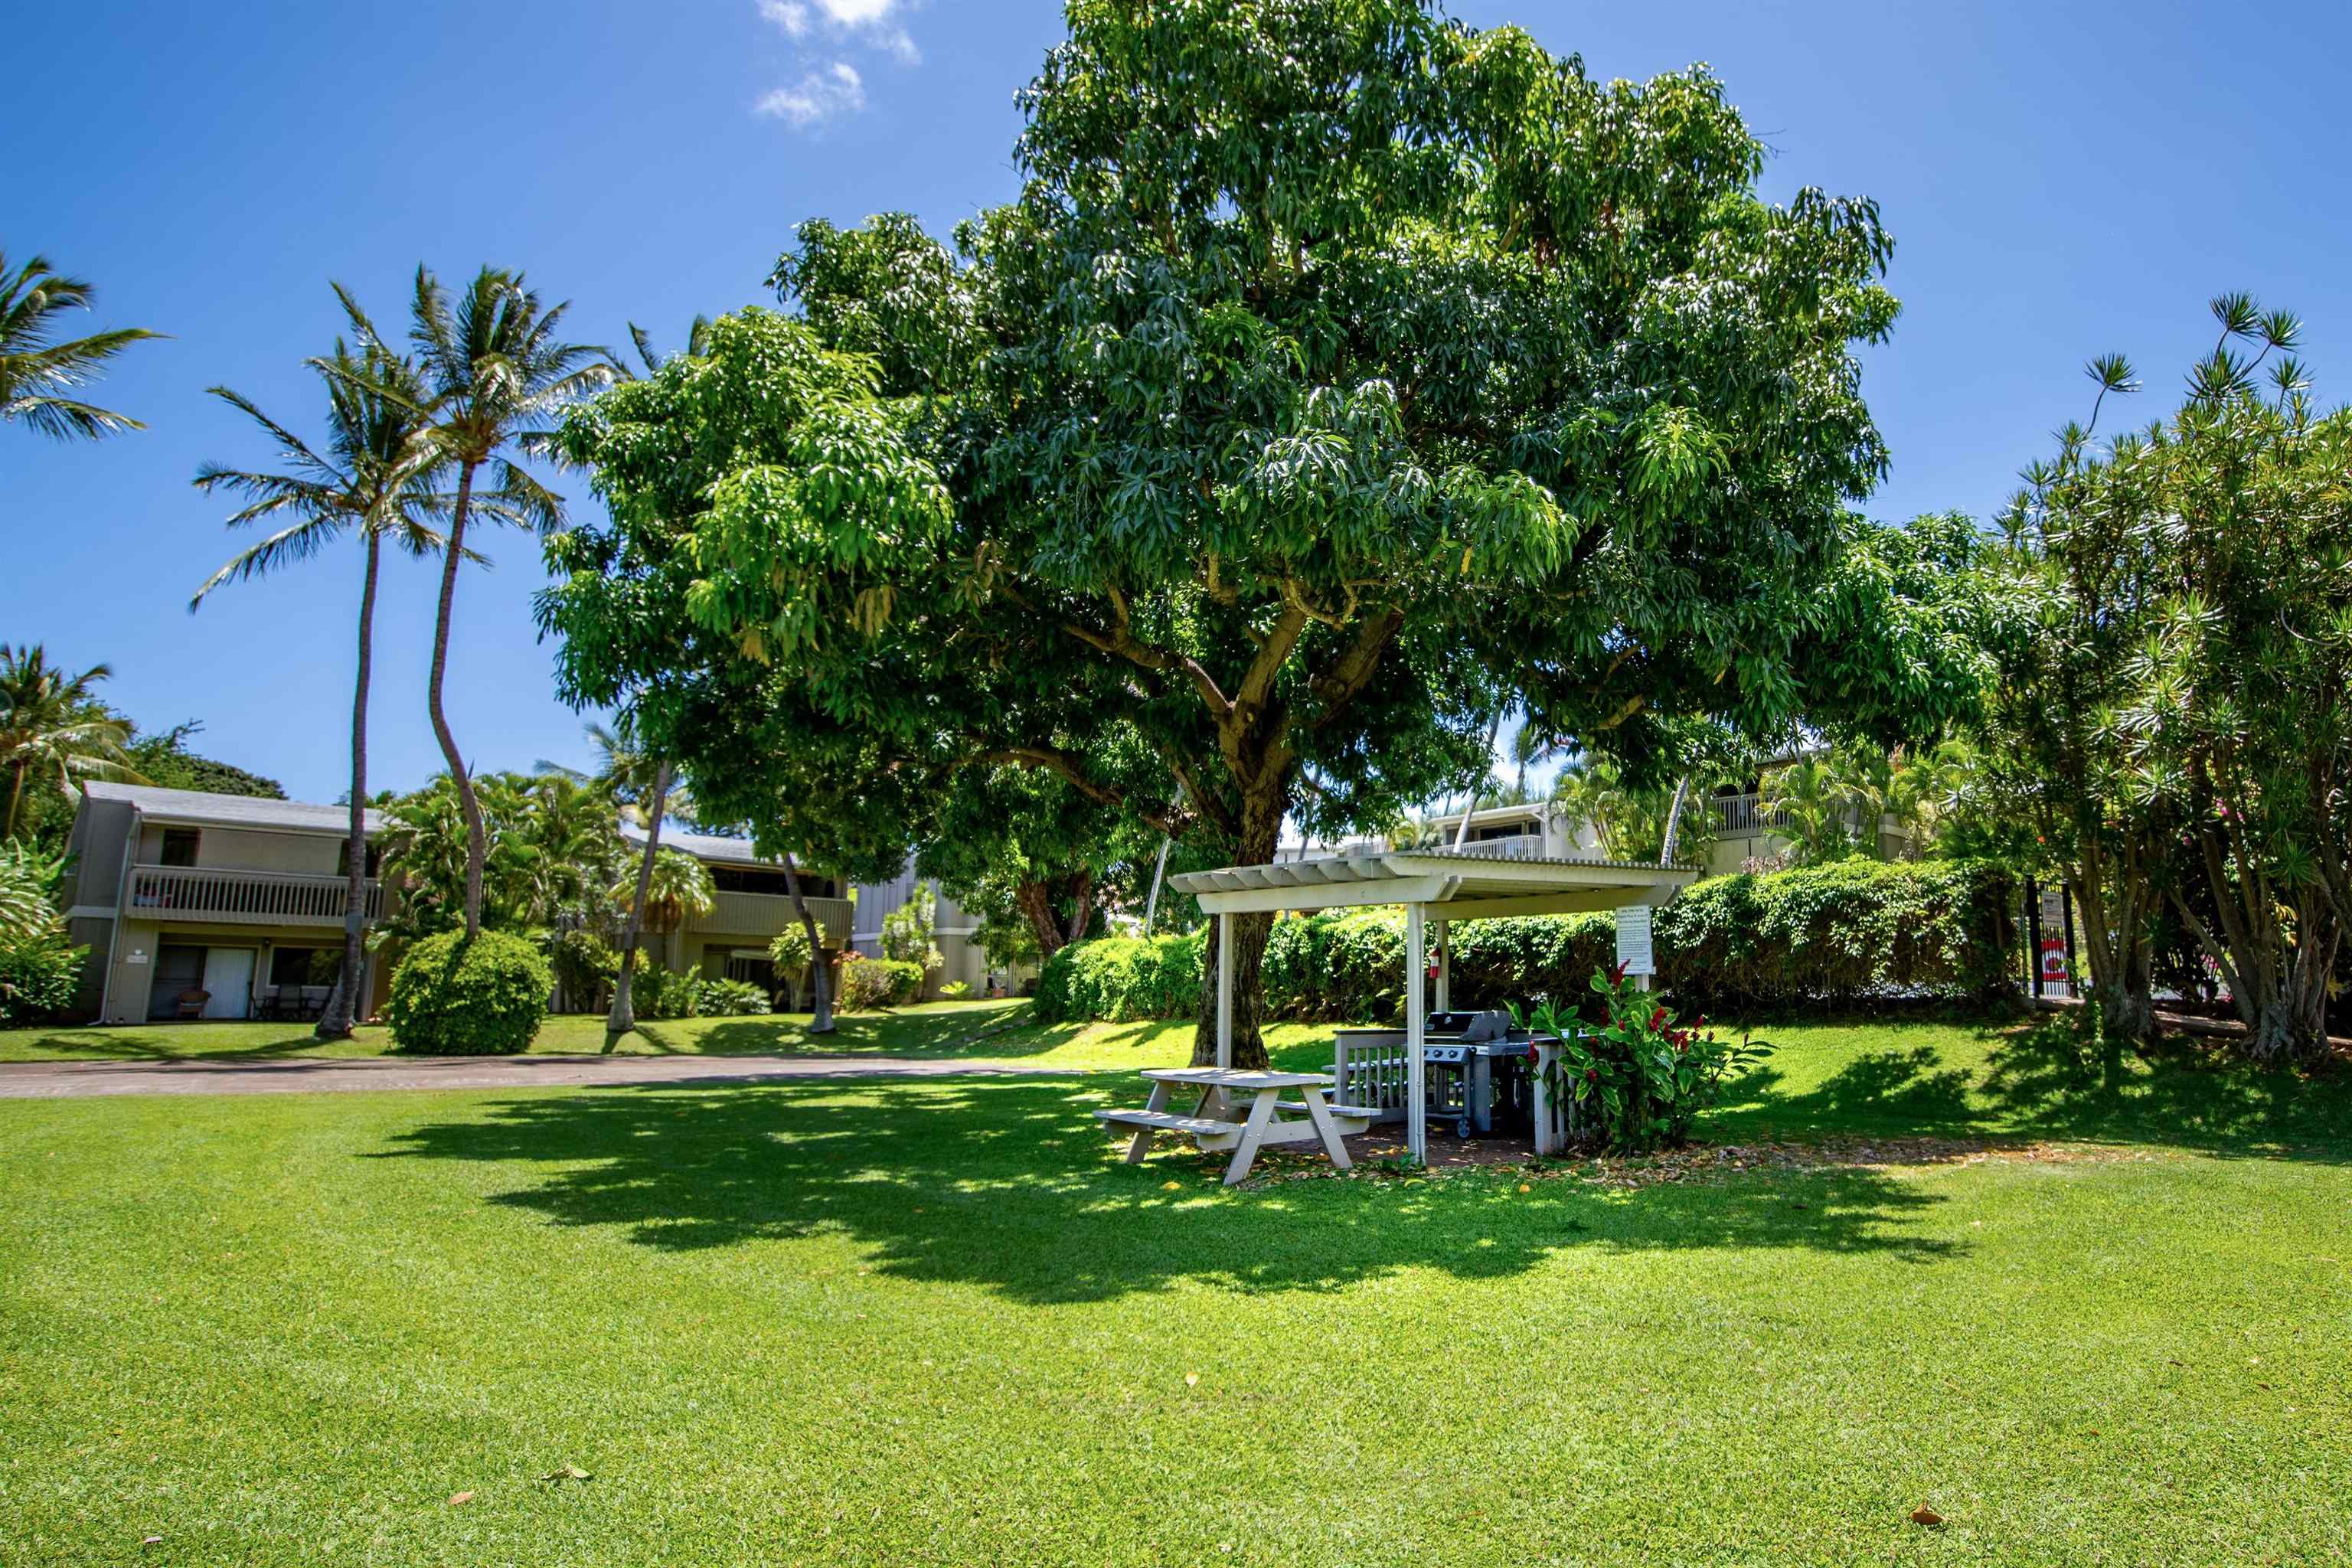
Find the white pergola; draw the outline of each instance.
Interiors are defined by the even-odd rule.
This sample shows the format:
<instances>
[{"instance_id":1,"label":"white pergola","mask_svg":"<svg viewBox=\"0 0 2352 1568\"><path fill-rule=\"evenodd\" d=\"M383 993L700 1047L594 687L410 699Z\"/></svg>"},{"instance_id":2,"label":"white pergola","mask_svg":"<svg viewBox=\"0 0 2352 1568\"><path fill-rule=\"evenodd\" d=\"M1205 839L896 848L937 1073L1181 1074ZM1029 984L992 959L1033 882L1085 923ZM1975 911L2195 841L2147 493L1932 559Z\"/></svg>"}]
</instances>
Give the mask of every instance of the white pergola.
<instances>
[{"instance_id":1,"label":"white pergola","mask_svg":"<svg viewBox=\"0 0 2352 1568\"><path fill-rule=\"evenodd\" d=\"M1447 925L1457 920L1601 910L1662 902L1696 876L1693 871L1598 859L1501 859L1458 853L1396 852L1360 854L1180 874L1168 879L1175 889L1194 895L1219 924L1216 1021L1218 1067L1232 1067L1233 999L1231 920L1233 914L1402 904L1405 910L1407 1123L1409 1150L1415 1160L1425 1159L1425 926L1433 920L1437 961L1435 1010L1447 1011L1451 998Z\"/></svg>"}]
</instances>

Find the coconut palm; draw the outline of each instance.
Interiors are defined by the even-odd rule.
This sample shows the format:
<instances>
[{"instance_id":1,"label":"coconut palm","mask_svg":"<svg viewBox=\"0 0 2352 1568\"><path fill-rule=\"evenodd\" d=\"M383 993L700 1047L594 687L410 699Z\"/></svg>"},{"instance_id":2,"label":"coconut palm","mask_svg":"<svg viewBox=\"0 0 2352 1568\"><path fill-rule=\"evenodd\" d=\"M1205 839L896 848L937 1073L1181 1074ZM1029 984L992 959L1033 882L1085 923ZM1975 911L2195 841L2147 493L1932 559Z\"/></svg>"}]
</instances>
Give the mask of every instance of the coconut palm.
<instances>
[{"instance_id":1,"label":"coconut palm","mask_svg":"<svg viewBox=\"0 0 2352 1568\"><path fill-rule=\"evenodd\" d=\"M644 930L642 912L647 905L662 823L669 815L690 816L692 805L682 786L674 785L670 760L653 756L639 745L633 716L624 713L613 729L593 721L584 727L602 761L593 775L544 761L538 764L540 772L576 778L602 789L620 811L646 830L633 898L628 899L618 973L607 1025L608 1041L634 1029L633 983L635 957ZM632 326L632 332L651 363L641 331Z\"/></svg>"},{"instance_id":2,"label":"coconut palm","mask_svg":"<svg viewBox=\"0 0 2352 1568\"><path fill-rule=\"evenodd\" d=\"M0 421L21 421L54 439L97 438L121 430L143 428L139 421L64 395L95 378L102 365L133 342L163 335L142 328L115 329L78 339L52 341L65 311L89 308L94 290L87 281L57 274L48 259L37 256L11 274L5 252L0 252Z\"/></svg>"},{"instance_id":3,"label":"coconut palm","mask_svg":"<svg viewBox=\"0 0 2352 1568\"><path fill-rule=\"evenodd\" d=\"M62 793L84 779L146 782L131 765L124 752L132 727L106 710L94 694L95 684L111 676L110 667L102 663L74 675L48 663L44 647L15 647L0 644L0 771L9 777L5 819L0 819L0 838L14 838L19 826L28 782L53 781Z\"/></svg>"},{"instance_id":4,"label":"coconut palm","mask_svg":"<svg viewBox=\"0 0 2352 1568\"><path fill-rule=\"evenodd\" d=\"M429 401L421 441L457 474L440 586L428 687L428 716L458 795L467 835L464 926L469 937L479 930L485 838L480 807L446 716L444 692L454 599L466 530L477 512L544 534L562 526L562 502L510 457L543 450L552 437L543 422L561 404L609 383L613 373L596 347L563 342L556 335L568 305L545 308L519 275L486 266L465 289L453 296L422 266L415 276L411 334ZM485 468L491 483L477 493Z\"/></svg>"},{"instance_id":5,"label":"coconut palm","mask_svg":"<svg viewBox=\"0 0 2352 1568\"><path fill-rule=\"evenodd\" d=\"M412 557L430 556L445 542L426 520L446 505L435 489L436 454L417 442L425 392L413 364L385 350L358 304L338 284L336 291L362 341L358 353L339 338L331 355L309 361L323 381L328 406L324 450L313 448L236 391L218 385L209 391L252 419L277 443L282 467L277 471L241 470L206 463L193 481L202 490L225 489L249 500L226 521L233 529L269 520L284 525L232 558L197 590L190 602L191 613L224 584L257 577L310 559L348 532L356 532L365 556L357 630L357 663L352 723L344 955L341 978L314 1032L322 1040L350 1037L365 942L367 719L372 674L373 627L382 547L386 539Z\"/></svg>"}]
</instances>

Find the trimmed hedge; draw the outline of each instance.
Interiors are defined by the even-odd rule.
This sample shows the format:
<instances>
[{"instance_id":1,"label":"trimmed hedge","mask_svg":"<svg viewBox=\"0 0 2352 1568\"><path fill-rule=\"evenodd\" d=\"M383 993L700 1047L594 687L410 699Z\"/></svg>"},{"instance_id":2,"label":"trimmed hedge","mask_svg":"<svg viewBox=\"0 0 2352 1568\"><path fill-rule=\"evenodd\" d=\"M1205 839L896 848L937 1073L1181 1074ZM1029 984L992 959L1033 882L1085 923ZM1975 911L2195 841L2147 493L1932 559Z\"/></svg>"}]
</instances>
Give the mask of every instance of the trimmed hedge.
<instances>
[{"instance_id":1,"label":"trimmed hedge","mask_svg":"<svg viewBox=\"0 0 2352 1568\"><path fill-rule=\"evenodd\" d=\"M1657 910L1654 925L1662 990L1708 1007L1840 1007L1874 994L1905 994L1952 1000L1989 999L2009 984L2018 966L2014 882L1998 866L1972 861L1886 863L1856 859L1827 867L1704 880ZM1262 970L1269 1016L1309 1021L1393 1020L1402 1009L1403 923L1397 911L1378 909L1277 920L1270 935ZM1452 997L1459 1007L1486 1007L1551 998L1573 1006L1587 1004L1591 975L1614 961L1614 915L1599 912L1457 922L1452 929ZM1202 995L1202 935L1150 939L1107 938L1062 949L1045 964L1036 990L1036 1015L1045 1021L1195 1016Z\"/></svg>"},{"instance_id":2,"label":"trimmed hedge","mask_svg":"<svg viewBox=\"0 0 2352 1568\"><path fill-rule=\"evenodd\" d=\"M1034 1016L1045 1022L1097 1019L1116 1021L1194 1016L1200 1002L1205 932L1148 938L1104 938L1063 947L1044 964L1034 994Z\"/></svg>"},{"instance_id":3,"label":"trimmed hedge","mask_svg":"<svg viewBox=\"0 0 2352 1568\"><path fill-rule=\"evenodd\" d=\"M491 1055L520 1053L528 1047L544 1016L553 977L548 962L536 944L519 937L487 930L467 942L461 931L448 931L425 939L413 945L395 971L384 1013L398 1050L436 1055Z\"/></svg>"},{"instance_id":4,"label":"trimmed hedge","mask_svg":"<svg viewBox=\"0 0 2352 1568\"><path fill-rule=\"evenodd\" d=\"M1698 883L1656 911L1654 927L1669 987L1679 996L1719 1006L1846 1005L1868 996L1892 993L1990 1001L2021 973L2014 879L1997 864L1969 860L1887 863L1859 859L1769 875L1728 877Z\"/></svg>"}]
</instances>

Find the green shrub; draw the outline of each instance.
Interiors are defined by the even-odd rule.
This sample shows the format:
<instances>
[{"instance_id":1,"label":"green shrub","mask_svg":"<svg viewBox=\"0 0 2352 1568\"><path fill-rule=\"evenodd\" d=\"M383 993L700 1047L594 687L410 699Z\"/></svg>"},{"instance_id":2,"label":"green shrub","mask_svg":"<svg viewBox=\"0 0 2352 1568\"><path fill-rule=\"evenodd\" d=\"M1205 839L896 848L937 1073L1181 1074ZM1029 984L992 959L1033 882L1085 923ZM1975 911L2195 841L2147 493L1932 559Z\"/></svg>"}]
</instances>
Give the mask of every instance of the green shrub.
<instances>
[{"instance_id":1,"label":"green shrub","mask_svg":"<svg viewBox=\"0 0 2352 1568\"><path fill-rule=\"evenodd\" d=\"M619 971L619 954L596 933L582 928L551 934L546 947L551 968L570 1005L583 1011L600 1010L602 1000Z\"/></svg>"},{"instance_id":2,"label":"green shrub","mask_svg":"<svg viewBox=\"0 0 2352 1568\"><path fill-rule=\"evenodd\" d=\"M971 989L969 983L959 981L953 981L942 984L940 989L940 998L947 1000L961 1000L969 995Z\"/></svg>"},{"instance_id":3,"label":"green shrub","mask_svg":"<svg viewBox=\"0 0 2352 1568\"><path fill-rule=\"evenodd\" d=\"M919 964L910 962L848 954L844 957L838 968L838 996L835 1005L840 1011L856 1011L901 1005L913 1000L919 991L925 973Z\"/></svg>"},{"instance_id":4,"label":"green shrub","mask_svg":"<svg viewBox=\"0 0 2352 1568\"><path fill-rule=\"evenodd\" d=\"M1806 869L1714 879L1695 884L1654 913L1659 988L1694 1005L1720 1008L1846 1006L1866 996L1899 994L1948 1000L1987 1001L2010 985L2018 960L2012 879L1989 862L1886 863L1857 860ZM1269 1016L1314 1021L1391 1021L1401 1015L1404 980L1402 912L1381 909L1326 912L1274 923L1262 967ZM1604 912L1454 922L1450 996L1457 1007L1481 1008L1551 1000L1570 1010L1595 1006L1589 978L1614 962L1614 916ZM1037 1015L1043 1021L1194 1017L1201 1006L1202 936L1106 939L1064 947L1045 964L1037 986Z\"/></svg>"},{"instance_id":5,"label":"green shrub","mask_svg":"<svg viewBox=\"0 0 2352 1568\"><path fill-rule=\"evenodd\" d=\"M532 942L519 937L486 930L469 942L455 930L425 938L412 946L394 972L385 1014L398 1050L433 1055L490 1055L520 1053L528 1047L544 1016L553 977L547 960Z\"/></svg>"},{"instance_id":6,"label":"green shrub","mask_svg":"<svg viewBox=\"0 0 2352 1568\"><path fill-rule=\"evenodd\" d=\"M1063 947L1045 963L1034 990L1034 1016L1045 1022L1093 1019L1125 1020L1195 1016L1200 1005L1204 932L1149 938L1105 938Z\"/></svg>"},{"instance_id":7,"label":"green shrub","mask_svg":"<svg viewBox=\"0 0 2352 1568\"><path fill-rule=\"evenodd\" d=\"M48 1023L74 1003L88 949L71 943L60 928L55 927L0 934L0 1028Z\"/></svg>"},{"instance_id":8,"label":"green shrub","mask_svg":"<svg viewBox=\"0 0 2352 1568\"><path fill-rule=\"evenodd\" d=\"M632 988L632 1006L637 1016L654 1021L692 1017L700 1015L704 981L698 973L673 972L656 963L646 964L634 978Z\"/></svg>"},{"instance_id":9,"label":"green shrub","mask_svg":"<svg viewBox=\"0 0 2352 1568\"><path fill-rule=\"evenodd\" d=\"M1695 885L1656 911L1653 924L1664 987L1686 1002L1720 1008L1846 1006L1867 996L1897 993L1957 1000L1989 1001L2010 986L2020 964L2012 879L2000 867L1983 861L1847 862L1765 875L1717 878Z\"/></svg>"},{"instance_id":10,"label":"green shrub","mask_svg":"<svg viewBox=\"0 0 2352 1568\"><path fill-rule=\"evenodd\" d=\"M765 989L751 982L723 978L712 979L705 978L698 986L698 1000L702 1016L721 1016L765 1015L771 1012L770 998Z\"/></svg>"}]
</instances>

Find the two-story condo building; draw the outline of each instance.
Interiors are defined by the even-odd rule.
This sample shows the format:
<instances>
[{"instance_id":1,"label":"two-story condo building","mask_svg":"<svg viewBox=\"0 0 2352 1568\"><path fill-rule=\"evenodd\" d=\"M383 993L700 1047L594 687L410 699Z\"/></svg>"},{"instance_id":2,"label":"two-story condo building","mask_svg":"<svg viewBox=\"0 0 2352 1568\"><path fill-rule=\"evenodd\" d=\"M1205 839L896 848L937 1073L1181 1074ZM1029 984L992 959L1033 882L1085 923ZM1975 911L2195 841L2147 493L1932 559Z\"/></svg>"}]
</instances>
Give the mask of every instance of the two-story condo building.
<instances>
[{"instance_id":1,"label":"two-story condo building","mask_svg":"<svg viewBox=\"0 0 2352 1568\"><path fill-rule=\"evenodd\" d=\"M77 1016L113 1024L194 1016L214 1019L316 1016L340 971L347 882L348 808L140 785L86 784L70 841L67 914L72 939L90 950ZM370 963L361 983L368 1013L383 996L385 966ZM380 915L383 893L369 866L370 917Z\"/></svg>"},{"instance_id":2,"label":"two-story condo building","mask_svg":"<svg viewBox=\"0 0 2352 1568\"><path fill-rule=\"evenodd\" d=\"M798 925L782 862L760 857L747 839L676 831L665 826L659 846L691 856L708 868L716 889L714 907L707 913L689 916L679 929L648 940L648 950L671 971L749 981L781 993L769 954L769 942L788 927ZM853 901L832 879L800 869L795 874L828 951L847 951L851 934ZM634 824L623 824L623 839L641 853L644 831Z\"/></svg>"}]
</instances>

